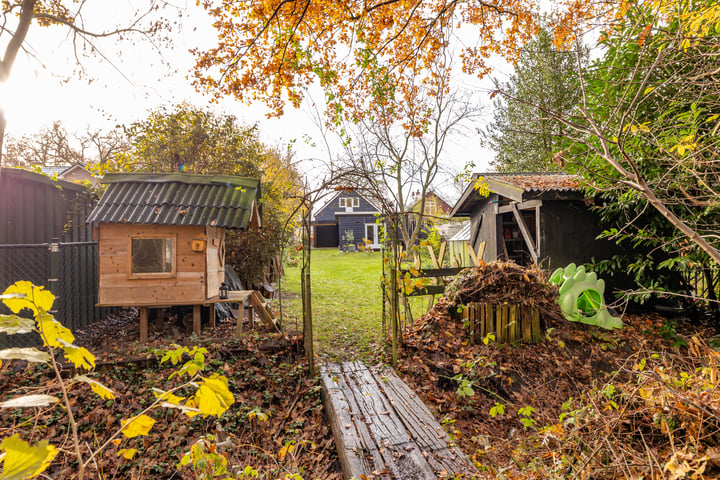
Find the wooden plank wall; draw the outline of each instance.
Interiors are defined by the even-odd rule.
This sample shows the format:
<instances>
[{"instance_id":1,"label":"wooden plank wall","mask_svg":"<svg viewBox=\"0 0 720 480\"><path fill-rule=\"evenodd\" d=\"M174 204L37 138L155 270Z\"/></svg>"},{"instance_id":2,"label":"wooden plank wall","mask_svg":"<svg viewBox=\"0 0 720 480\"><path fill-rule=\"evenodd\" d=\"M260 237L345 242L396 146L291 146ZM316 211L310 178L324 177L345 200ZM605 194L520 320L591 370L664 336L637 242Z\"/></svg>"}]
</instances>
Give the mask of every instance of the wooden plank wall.
<instances>
[{"instance_id":1,"label":"wooden plank wall","mask_svg":"<svg viewBox=\"0 0 720 480\"><path fill-rule=\"evenodd\" d=\"M495 305L479 303L469 303L463 312L472 330L471 335L476 344L481 344L488 334L494 334L496 343L513 343L517 342L536 343L542 338L541 324L538 310L532 307L516 304Z\"/></svg>"},{"instance_id":2,"label":"wooden plank wall","mask_svg":"<svg viewBox=\"0 0 720 480\"><path fill-rule=\"evenodd\" d=\"M100 224L98 232L99 276L99 304L107 306L184 305L204 301L206 297L206 252L194 252L191 247L192 239L203 236L205 228L201 227L160 225ZM175 234L177 239L176 254L176 275L171 278L155 278L145 279L129 278L129 255L128 248L130 236L140 234L163 235Z\"/></svg>"}]
</instances>

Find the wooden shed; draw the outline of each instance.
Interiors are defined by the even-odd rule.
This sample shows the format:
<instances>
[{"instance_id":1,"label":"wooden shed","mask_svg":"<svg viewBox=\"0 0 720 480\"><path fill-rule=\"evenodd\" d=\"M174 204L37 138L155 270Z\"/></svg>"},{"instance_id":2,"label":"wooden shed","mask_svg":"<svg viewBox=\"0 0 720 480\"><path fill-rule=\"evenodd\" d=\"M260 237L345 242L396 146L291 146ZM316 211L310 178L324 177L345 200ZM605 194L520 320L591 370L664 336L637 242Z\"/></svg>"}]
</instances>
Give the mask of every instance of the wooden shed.
<instances>
[{"instance_id":1,"label":"wooden shed","mask_svg":"<svg viewBox=\"0 0 720 480\"><path fill-rule=\"evenodd\" d=\"M225 228L241 229L261 227L260 194L260 180L233 176L176 174L107 174L103 180L108 188L86 222L94 224L94 236L98 243L99 267L99 304L109 306L163 307L178 305L197 305L210 304L218 298L220 285L224 280Z\"/></svg>"},{"instance_id":2,"label":"wooden shed","mask_svg":"<svg viewBox=\"0 0 720 480\"><path fill-rule=\"evenodd\" d=\"M510 259L521 265L538 264L545 268L564 267L570 263L578 264L608 258L617 251L615 244L608 240L595 238L601 233L599 218L590 208L576 176L563 173L484 173L473 175L472 181L454 207L451 213L452 217L470 217L469 242L476 251L484 243L483 261L489 262L500 259ZM490 191L487 197L480 195L475 187L478 180Z\"/></svg>"}]
</instances>

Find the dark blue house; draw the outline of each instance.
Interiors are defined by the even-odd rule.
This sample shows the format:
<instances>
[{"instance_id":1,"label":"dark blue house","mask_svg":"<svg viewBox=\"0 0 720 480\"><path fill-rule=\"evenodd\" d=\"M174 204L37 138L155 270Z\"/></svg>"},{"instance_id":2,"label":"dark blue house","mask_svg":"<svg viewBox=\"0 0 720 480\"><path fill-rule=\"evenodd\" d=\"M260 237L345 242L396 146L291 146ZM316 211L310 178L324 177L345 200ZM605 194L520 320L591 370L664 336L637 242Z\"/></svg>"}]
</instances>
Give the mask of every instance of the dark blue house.
<instances>
[{"instance_id":1,"label":"dark blue house","mask_svg":"<svg viewBox=\"0 0 720 480\"><path fill-rule=\"evenodd\" d=\"M380 249L380 229L381 225L378 221L380 212L379 208L372 202L357 192L351 189L344 189L335 193L327 203L315 214L313 223L314 231L314 246L318 248L329 247L338 247L343 248L349 245L365 245L369 248Z\"/></svg>"}]
</instances>

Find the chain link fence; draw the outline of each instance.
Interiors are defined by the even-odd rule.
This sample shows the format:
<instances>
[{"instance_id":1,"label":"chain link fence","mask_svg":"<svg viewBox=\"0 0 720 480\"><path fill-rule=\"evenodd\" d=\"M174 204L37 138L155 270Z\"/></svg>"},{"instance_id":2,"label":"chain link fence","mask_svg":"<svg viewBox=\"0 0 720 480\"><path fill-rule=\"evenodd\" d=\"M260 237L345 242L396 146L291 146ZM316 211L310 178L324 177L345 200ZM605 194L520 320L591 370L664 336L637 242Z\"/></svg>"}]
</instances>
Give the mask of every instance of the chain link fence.
<instances>
[{"instance_id":1,"label":"chain link fence","mask_svg":"<svg viewBox=\"0 0 720 480\"><path fill-rule=\"evenodd\" d=\"M96 307L98 278L96 242L77 242L75 243L60 243L21 245L0 245L0 292L17 281L26 280L50 290L55 294L56 300L52 312L58 320L73 331L83 328L104 317L111 309ZM4 348L38 346L41 342L38 334L33 333L21 335L10 335L0 334L0 349ZM7 314L11 313L0 301L0 313ZM30 311L24 311L21 315L31 317Z\"/></svg>"}]
</instances>

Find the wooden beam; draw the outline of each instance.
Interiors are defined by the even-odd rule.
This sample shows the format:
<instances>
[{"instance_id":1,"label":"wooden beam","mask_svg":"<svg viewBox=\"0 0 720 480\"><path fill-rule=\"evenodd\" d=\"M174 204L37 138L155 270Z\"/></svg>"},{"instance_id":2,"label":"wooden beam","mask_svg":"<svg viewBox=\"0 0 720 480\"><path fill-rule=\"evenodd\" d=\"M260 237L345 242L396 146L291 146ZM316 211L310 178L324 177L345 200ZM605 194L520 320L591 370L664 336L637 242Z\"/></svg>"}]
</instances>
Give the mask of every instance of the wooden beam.
<instances>
[{"instance_id":1,"label":"wooden beam","mask_svg":"<svg viewBox=\"0 0 720 480\"><path fill-rule=\"evenodd\" d=\"M447 242L443 241L440 246L439 251L437 256L438 266L440 268L442 267L447 247Z\"/></svg>"},{"instance_id":2,"label":"wooden beam","mask_svg":"<svg viewBox=\"0 0 720 480\"><path fill-rule=\"evenodd\" d=\"M466 248L475 266L479 266L480 265L480 261L471 244L466 242Z\"/></svg>"},{"instance_id":3,"label":"wooden beam","mask_svg":"<svg viewBox=\"0 0 720 480\"><path fill-rule=\"evenodd\" d=\"M514 206L521 210L525 210L537 208L542 206L542 200L535 199L522 202L512 202L509 204L498 208L498 213L508 213L513 211Z\"/></svg>"},{"instance_id":4,"label":"wooden beam","mask_svg":"<svg viewBox=\"0 0 720 480\"><path fill-rule=\"evenodd\" d=\"M517 208L517 204L510 204L513 208L513 213L516 219L522 235L527 245L530 252L529 252L535 264L539 263L538 262L538 256L534 241L533 240L529 230L522 216Z\"/></svg>"},{"instance_id":5,"label":"wooden beam","mask_svg":"<svg viewBox=\"0 0 720 480\"><path fill-rule=\"evenodd\" d=\"M244 301L239 303L237 318L236 331L235 335L238 339L241 336L242 332L242 326L245 313Z\"/></svg>"},{"instance_id":6,"label":"wooden beam","mask_svg":"<svg viewBox=\"0 0 720 480\"><path fill-rule=\"evenodd\" d=\"M541 259L541 219L540 210L541 212L540 206L535 207L536 237L536 249L537 257Z\"/></svg>"},{"instance_id":7,"label":"wooden beam","mask_svg":"<svg viewBox=\"0 0 720 480\"><path fill-rule=\"evenodd\" d=\"M455 268L442 268L424 269L416 270L417 274L415 275L412 274L410 275L418 278L435 277L440 277L453 276L460 272L462 268L453 267ZM402 276L411 271L408 269L401 269Z\"/></svg>"},{"instance_id":8,"label":"wooden beam","mask_svg":"<svg viewBox=\"0 0 720 480\"><path fill-rule=\"evenodd\" d=\"M139 311L140 321L140 343L145 344L148 340L148 307L140 307L140 313Z\"/></svg>"},{"instance_id":9,"label":"wooden beam","mask_svg":"<svg viewBox=\"0 0 720 480\"><path fill-rule=\"evenodd\" d=\"M201 305L193 305L193 331L198 337L201 333Z\"/></svg>"},{"instance_id":10,"label":"wooden beam","mask_svg":"<svg viewBox=\"0 0 720 480\"><path fill-rule=\"evenodd\" d=\"M440 268L433 248L431 245L427 245L427 250L428 250L431 261L434 268Z\"/></svg>"},{"instance_id":11,"label":"wooden beam","mask_svg":"<svg viewBox=\"0 0 720 480\"><path fill-rule=\"evenodd\" d=\"M478 249L476 256L478 259L478 260L482 261L484 255L484 251L486 246L486 243L487 242L483 241L479 244Z\"/></svg>"}]
</instances>

